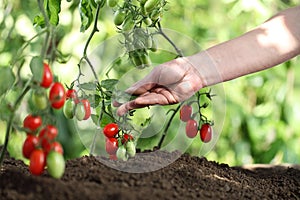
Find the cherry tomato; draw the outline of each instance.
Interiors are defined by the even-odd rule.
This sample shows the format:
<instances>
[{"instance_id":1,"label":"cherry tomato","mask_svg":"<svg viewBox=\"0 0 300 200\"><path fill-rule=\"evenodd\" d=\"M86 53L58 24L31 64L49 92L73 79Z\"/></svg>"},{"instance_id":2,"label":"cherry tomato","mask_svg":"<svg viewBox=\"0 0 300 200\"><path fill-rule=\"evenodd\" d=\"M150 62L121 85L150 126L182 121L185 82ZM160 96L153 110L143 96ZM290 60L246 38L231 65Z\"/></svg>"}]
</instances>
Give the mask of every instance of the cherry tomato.
<instances>
[{"instance_id":1,"label":"cherry tomato","mask_svg":"<svg viewBox=\"0 0 300 200\"><path fill-rule=\"evenodd\" d=\"M116 154L116 153L118 149L118 140L115 138L106 138L106 152L111 155Z\"/></svg>"},{"instance_id":2,"label":"cherry tomato","mask_svg":"<svg viewBox=\"0 0 300 200\"><path fill-rule=\"evenodd\" d=\"M121 10L117 10L114 15L114 24L117 26L121 25L124 21L126 16L126 13L125 12Z\"/></svg>"},{"instance_id":3,"label":"cherry tomato","mask_svg":"<svg viewBox=\"0 0 300 200\"><path fill-rule=\"evenodd\" d=\"M66 118L71 119L74 117L75 113L75 109L76 105L74 101L72 100L74 99L68 99L65 103L63 108L63 112Z\"/></svg>"},{"instance_id":4,"label":"cherry tomato","mask_svg":"<svg viewBox=\"0 0 300 200\"><path fill-rule=\"evenodd\" d=\"M212 137L212 129L210 124L208 123L206 123L202 125L200 131L200 137L202 141L206 143L211 141Z\"/></svg>"},{"instance_id":5,"label":"cherry tomato","mask_svg":"<svg viewBox=\"0 0 300 200\"><path fill-rule=\"evenodd\" d=\"M58 129L54 126L52 125L48 125L46 126L40 131L39 138L45 138L49 140L53 140L57 137L58 133Z\"/></svg>"},{"instance_id":6,"label":"cherry tomato","mask_svg":"<svg viewBox=\"0 0 300 200\"><path fill-rule=\"evenodd\" d=\"M194 138L197 134L198 130L198 126L197 122L193 119L191 119L187 121L186 126L186 135L190 138Z\"/></svg>"},{"instance_id":7,"label":"cherry tomato","mask_svg":"<svg viewBox=\"0 0 300 200\"><path fill-rule=\"evenodd\" d=\"M45 166L46 158L44 151L40 149L35 149L31 154L30 158L29 169L31 173L31 174L36 175L41 175L43 172Z\"/></svg>"},{"instance_id":8,"label":"cherry tomato","mask_svg":"<svg viewBox=\"0 0 300 200\"><path fill-rule=\"evenodd\" d=\"M148 13L152 11L158 3L160 1L156 0L147 0L145 3L144 7L146 12Z\"/></svg>"},{"instance_id":9,"label":"cherry tomato","mask_svg":"<svg viewBox=\"0 0 300 200\"><path fill-rule=\"evenodd\" d=\"M35 108L40 109L38 110L43 110L47 108L48 104L48 101L47 96L45 92L45 89L41 90L37 90L32 93L32 102Z\"/></svg>"},{"instance_id":10,"label":"cherry tomato","mask_svg":"<svg viewBox=\"0 0 300 200\"><path fill-rule=\"evenodd\" d=\"M37 136L32 135L28 135L25 140L23 144L22 151L24 157L28 159L29 159L31 154L36 148L38 144L39 140Z\"/></svg>"},{"instance_id":11,"label":"cherry tomato","mask_svg":"<svg viewBox=\"0 0 300 200\"><path fill-rule=\"evenodd\" d=\"M48 64L46 63L44 63L43 68L44 66L44 70L42 80L40 84L40 86L46 88L50 87L51 83L52 85L53 80L53 76L50 68Z\"/></svg>"},{"instance_id":12,"label":"cherry tomato","mask_svg":"<svg viewBox=\"0 0 300 200\"><path fill-rule=\"evenodd\" d=\"M51 150L52 150L61 154L63 154L64 150L63 152L63 147L62 146L59 142L55 141L51 144Z\"/></svg>"},{"instance_id":13,"label":"cherry tomato","mask_svg":"<svg viewBox=\"0 0 300 200\"><path fill-rule=\"evenodd\" d=\"M73 99L76 104L80 102L79 101L76 90L74 89L68 89L66 93L66 99Z\"/></svg>"},{"instance_id":14,"label":"cherry tomato","mask_svg":"<svg viewBox=\"0 0 300 200\"><path fill-rule=\"evenodd\" d=\"M85 117L86 113L85 112L85 107L83 103L81 102L77 104L75 110L75 115L78 121L82 121Z\"/></svg>"},{"instance_id":15,"label":"cherry tomato","mask_svg":"<svg viewBox=\"0 0 300 200\"><path fill-rule=\"evenodd\" d=\"M118 0L107 0L107 5L110 7L114 7L118 4Z\"/></svg>"},{"instance_id":16,"label":"cherry tomato","mask_svg":"<svg viewBox=\"0 0 300 200\"><path fill-rule=\"evenodd\" d=\"M66 97L66 93L64 87L61 83L57 82L55 82L52 86L50 90L49 99L51 103L51 106L56 109L60 109L64 105Z\"/></svg>"},{"instance_id":17,"label":"cherry tomato","mask_svg":"<svg viewBox=\"0 0 300 200\"><path fill-rule=\"evenodd\" d=\"M128 160L128 157L126 149L124 146L121 146L117 149L116 154L117 158L124 161Z\"/></svg>"},{"instance_id":18,"label":"cherry tomato","mask_svg":"<svg viewBox=\"0 0 300 200\"><path fill-rule=\"evenodd\" d=\"M192 107L189 105L183 105L181 109L180 110L180 118L183 122L187 122L191 117L192 111Z\"/></svg>"},{"instance_id":19,"label":"cherry tomato","mask_svg":"<svg viewBox=\"0 0 300 200\"><path fill-rule=\"evenodd\" d=\"M84 107L85 112L85 116L84 116L83 120L87 120L91 115L91 108L90 103L88 99L82 99L81 101Z\"/></svg>"},{"instance_id":20,"label":"cherry tomato","mask_svg":"<svg viewBox=\"0 0 300 200\"><path fill-rule=\"evenodd\" d=\"M132 141L133 140L133 136L129 134L126 133L123 135L122 144L129 142L127 141Z\"/></svg>"},{"instance_id":21,"label":"cherry tomato","mask_svg":"<svg viewBox=\"0 0 300 200\"><path fill-rule=\"evenodd\" d=\"M30 114L26 116L23 122L23 127L29 131L29 133L32 133L36 131L42 124L42 118L39 116L35 116Z\"/></svg>"},{"instance_id":22,"label":"cherry tomato","mask_svg":"<svg viewBox=\"0 0 300 200\"><path fill-rule=\"evenodd\" d=\"M61 178L64 173L65 169L65 161L63 155L58 152L54 151L50 151L48 155L47 156L47 170L50 175L55 178Z\"/></svg>"},{"instance_id":23,"label":"cherry tomato","mask_svg":"<svg viewBox=\"0 0 300 200\"><path fill-rule=\"evenodd\" d=\"M128 143L127 141L126 147L126 151L128 155L128 156L133 157L134 157L136 153L136 149L135 145L133 141L129 141Z\"/></svg>"},{"instance_id":24,"label":"cherry tomato","mask_svg":"<svg viewBox=\"0 0 300 200\"><path fill-rule=\"evenodd\" d=\"M115 136L118 132L118 125L115 123L110 123L108 124L103 128L103 132L106 137L111 138L115 137Z\"/></svg>"},{"instance_id":25,"label":"cherry tomato","mask_svg":"<svg viewBox=\"0 0 300 200\"><path fill-rule=\"evenodd\" d=\"M113 155L109 155L109 159L112 160L118 160L117 156L115 155L117 154L111 154Z\"/></svg>"}]
</instances>

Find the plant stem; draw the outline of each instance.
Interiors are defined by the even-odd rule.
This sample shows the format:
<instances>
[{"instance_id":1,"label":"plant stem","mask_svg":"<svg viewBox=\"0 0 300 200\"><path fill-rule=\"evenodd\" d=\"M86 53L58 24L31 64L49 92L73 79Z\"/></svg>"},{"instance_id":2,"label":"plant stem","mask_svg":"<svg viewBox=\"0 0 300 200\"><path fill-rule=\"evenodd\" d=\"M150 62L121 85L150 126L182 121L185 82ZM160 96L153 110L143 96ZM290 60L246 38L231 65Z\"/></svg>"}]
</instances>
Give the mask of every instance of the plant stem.
<instances>
[{"instance_id":1,"label":"plant stem","mask_svg":"<svg viewBox=\"0 0 300 200\"><path fill-rule=\"evenodd\" d=\"M160 149L162 145L168 130L176 114L177 113L184 102L182 102L175 108L177 109L174 109L173 113L170 118L163 132L163 134L158 144L158 148Z\"/></svg>"},{"instance_id":2,"label":"plant stem","mask_svg":"<svg viewBox=\"0 0 300 200\"><path fill-rule=\"evenodd\" d=\"M179 57L183 57L183 53L182 52L175 44L164 32L162 29L160 22L156 23L158 24L158 28L159 34L161 34L172 46L175 50L177 54Z\"/></svg>"},{"instance_id":3,"label":"plant stem","mask_svg":"<svg viewBox=\"0 0 300 200\"><path fill-rule=\"evenodd\" d=\"M5 152L6 154L7 147L9 140L9 138L12 127L13 120L15 116L15 113L19 105L24 97L30 89L31 88L30 85L27 85L21 94L17 99L13 107L13 109L10 117L7 124L7 128L6 131L4 144L0 155L0 168L1 166L4 158Z\"/></svg>"}]
</instances>

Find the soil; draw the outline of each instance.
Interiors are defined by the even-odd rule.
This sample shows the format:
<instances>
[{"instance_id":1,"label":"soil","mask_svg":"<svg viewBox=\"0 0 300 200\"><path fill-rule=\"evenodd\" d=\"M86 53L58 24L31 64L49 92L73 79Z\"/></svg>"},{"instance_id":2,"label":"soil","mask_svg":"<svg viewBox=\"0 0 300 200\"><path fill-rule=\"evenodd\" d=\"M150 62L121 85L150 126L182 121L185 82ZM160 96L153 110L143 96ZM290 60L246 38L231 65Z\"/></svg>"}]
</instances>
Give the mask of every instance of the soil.
<instances>
[{"instance_id":1,"label":"soil","mask_svg":"<svg viewBox=\"0 0 300 200\"><path fill-rule=\"evenodd\" d=\"M226 164L220 164L213 161L209 161L205 158L193 157L186 154L180 154L176 160L165 167L152 172L142 173L130 173L113 169L115 167L109 167L94 156L87 156L67 161L66 170L64 176L59 180L50 177L45 170L43 175L37 177L30 175L28 168L23 162L6 156L0 172L0 200L14 199L18 200L43 199L111 199L188 199L300 199L300 169L296 166L273 166L265 165L247 168L243 167L230 167ZM147 156L146 162L144 156L138 156L126 162L120 161L112 161L106 160L111 164L123 169L129 166L127 162L133 162L137 163L143 159L144 165L139 167L147 167L154 163L159 163L173 158L179 152L160 152L160 157L155 154L151 154Z\"/></svg>"}]
</instances>

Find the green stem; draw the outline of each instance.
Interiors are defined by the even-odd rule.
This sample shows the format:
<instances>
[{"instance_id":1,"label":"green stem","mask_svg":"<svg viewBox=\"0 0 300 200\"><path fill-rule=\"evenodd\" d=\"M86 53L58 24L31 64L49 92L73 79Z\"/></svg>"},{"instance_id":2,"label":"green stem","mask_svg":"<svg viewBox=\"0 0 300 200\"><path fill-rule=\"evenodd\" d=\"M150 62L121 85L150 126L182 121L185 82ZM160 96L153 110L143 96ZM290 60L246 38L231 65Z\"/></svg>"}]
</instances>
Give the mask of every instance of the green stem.
<instances>
[{"instance_id":1,"label":"green stem","mask_svg":"<svg viewBox=\"0 0 300 200\"><path fill-rule=\"evenodd\" d=\"M19 105L24 97L30 89L31 88L28 84L16 101L13 107L13 109L10 117L7 124L7 128L6 131L4 144L0 155L0 165L1 167L7 148L7 147L9 140L10 134L12 127L13 120L15 116L15 113Z\"/></svg>"},{"instance_id":2,"label":"green stem","mask_svg":"<svg viewBox=\"0 0 300 200\"><path fill-rule=\"evenodd\" d=\"M179 57L183 57L183 53L182 52L175 44L164 32L162 29L160 22L156 23L158 24L158 28L159 34L161 34L172 46L175 50L177 54Z\"/></svg>"},{"instance_id":3,"label":"green stem","mask_svg":"<svg viewBox=\"0 0 300 200\"><path fill-rule=\"evenodd\" d=\"M184 102L182 102L175 108L177 109L174 109L173 113L170 118L163 132L163 134L158 144L158 148L160 149L162 145L166 135L171 124L176 114L177 113Z\"/></svg>"}]
</instances>

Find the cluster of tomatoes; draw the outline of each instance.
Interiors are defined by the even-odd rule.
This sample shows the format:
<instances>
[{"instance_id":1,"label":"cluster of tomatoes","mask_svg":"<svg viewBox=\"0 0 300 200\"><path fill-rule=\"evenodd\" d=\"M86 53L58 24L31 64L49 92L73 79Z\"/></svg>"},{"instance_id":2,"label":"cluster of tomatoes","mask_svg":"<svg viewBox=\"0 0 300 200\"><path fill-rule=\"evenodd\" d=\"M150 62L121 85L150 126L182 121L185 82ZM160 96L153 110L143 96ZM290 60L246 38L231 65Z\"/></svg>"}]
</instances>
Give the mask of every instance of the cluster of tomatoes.
<instances>
[{"instance_id":1,"label":"cluster of tomatoes","mask_svg":"<svg viewBox=\"0 0 300 200\"><path fill-rule=\"evenodd\" d=\"M52 177L59 178L63 175L65 168L65 161L63 155L63 148L61 144L56 140L58 133L58 129L54 125L50 124L44 124L41 116L37 114L28 114L23 121L23 127L27 135L27 136L23 144L22 150L23 156L29 160L29 171L34 175L41 175L46 167L48 172ZM63 107L65 102L66 97L66 93L63 85L59 82L53 82L53 75L51 69L47 63L43 63L43 71L42 78L38 85L33 92L32 98L32 102L36 110L44 110L50 106L55 109L59 109ZM50 88L48 97L45 93L48 88Z\"/></svg>"},{"instance_id":2,"label":"cluster of tomatoes","mask_svg":"<svg viewBox=\"0 0 300 200\"><path fill-rule=\"evenodd\" d=\"M133 136L129 134L123 132L119 130L119 128L118 124L114 123L108 123L103 129L103 133L106 137L105 147L106 151L109 155L111 160L121 160L126 161L130 157L134 157L136 153L136 150Z\"/></svg>"},{"instance_id":3,"label":"cluster of tomatoes","mask_svg":"<svg viewBox=\"0 0 300 200\"><path fill-rule=\"evenodd\" d=\"M47 125L43 126L42 119L39 115L34 115L28 114L25 118L23 122L23 128L26 130L27 136L23 144L22 152L25 158L29 159L29 168L30 172L34 175L41 175L46 167L48 172L51 176L55 178L59 178L63 175L65 168L65 161L63 155L63 150L62 146L59 142L55 140L58 134L58 129L53 125Z\"/></svg>"},{"instance_id":4,"label":"cluster of tomatoes","mask_svg":"<svg viewBox=\"0 0 300 200\"><path fill-rule=\"evenodd\" d=\"M212 138L212 129L210 123L203 123L201 126L200 131L199 129L198 122L192 118L192 106L190 105L183 105L180 110L180 117L181 121L186 122L186 129L185 127L187 137L191 138L195 138L197 136L198 132L200 133L200 137L203 142L206 143L210 142Z\"/></svg>"},{"instance_id":5,"label":"cluster of tomatoes","mask_svg":"<svg viewBox=\"0 0 300 200\"><path fill-rule=\"evenodd\" d=\"M77 94L76 90L72 89L73 88L67 90L66 98L67 98L66 102L63 108L63 111L66 118L71 119L75 116L78 121L87 120L91 115L91 108L90 101L86 98L79 99L77 95Z\"/></svg>"}]
</instances>

